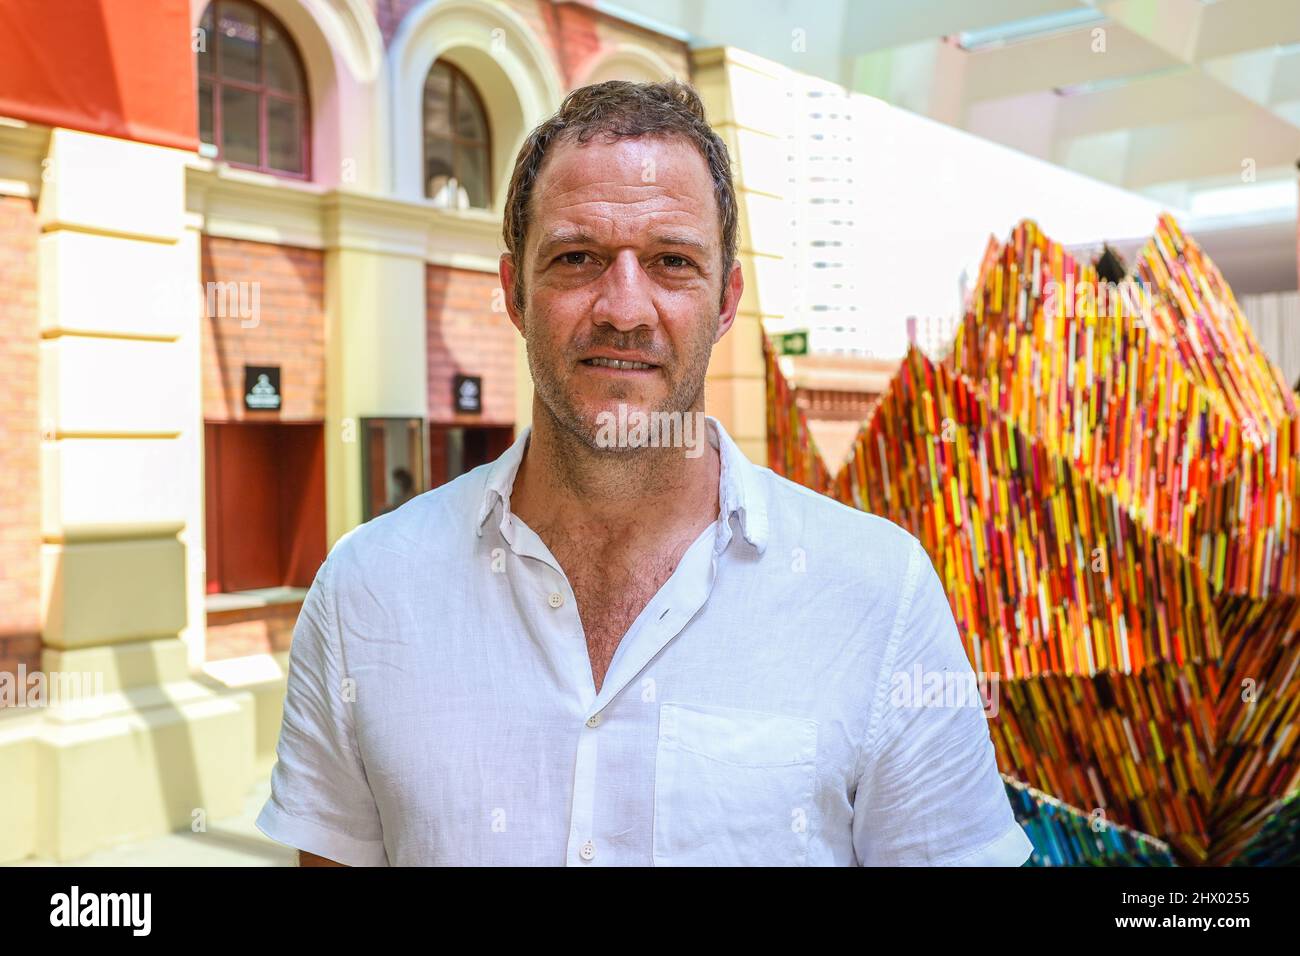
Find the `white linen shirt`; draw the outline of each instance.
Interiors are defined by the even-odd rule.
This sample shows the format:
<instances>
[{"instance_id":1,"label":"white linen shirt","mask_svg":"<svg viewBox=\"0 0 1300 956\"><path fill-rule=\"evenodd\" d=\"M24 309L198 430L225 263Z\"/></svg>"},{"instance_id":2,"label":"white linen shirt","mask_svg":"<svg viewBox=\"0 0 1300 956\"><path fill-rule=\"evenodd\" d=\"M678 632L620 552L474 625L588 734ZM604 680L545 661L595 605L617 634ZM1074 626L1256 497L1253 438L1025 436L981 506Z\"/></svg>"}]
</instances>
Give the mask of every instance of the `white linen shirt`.
<instances>
[{"instance_id":1,"label":"white linen shirt","mask_svg":"<svg viewBox=\"0 0 1300 956\"><path fill-rule=\"evenodd\" d=\"M598 694L573 590L559 564L536 533L510 512L510 493L531 427L501 456L341 537L314 579L295 628L272 794L256 825L280 843L352 865L1021 865L1032 852L1000 779L982 706L905 706L893 675L949 672L974 678L938 576L918 540L888 520L855 510L749 462L715 417L707 416L708 438L720 452L720 518L701 534L622 639Z\"/></svg>"}]
</instances>

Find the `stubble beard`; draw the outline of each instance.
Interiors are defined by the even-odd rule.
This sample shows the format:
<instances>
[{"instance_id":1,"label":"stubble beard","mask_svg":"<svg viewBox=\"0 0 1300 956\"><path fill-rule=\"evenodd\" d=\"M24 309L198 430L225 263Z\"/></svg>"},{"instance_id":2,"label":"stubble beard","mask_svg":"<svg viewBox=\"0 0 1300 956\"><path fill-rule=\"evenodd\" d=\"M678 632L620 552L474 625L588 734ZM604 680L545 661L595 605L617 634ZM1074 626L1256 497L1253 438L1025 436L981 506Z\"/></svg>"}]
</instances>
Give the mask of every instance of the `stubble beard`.
<instances>
[{"instance_id":1,"label":"stubble beard","mask_svg":"<svg viewBox=\"0 0 1300 956\"><path fill-rule=\"evenodd\" d=\"M579 372L569 372L575 363L575 354L545 338L539 330L545 322L529 322L524 312L524 336L530 371L536 393L549 416L558 427L560 440L567 438L599 453L633 455L664 450L660 449L629 447L604 447L596 440L599 427L597 416L601 411L616 412L620 401L630 404L635 389L612 388L604 406L587 412L579 408L573 399L573 388L569 384ZM720 318L715 313L710 321L701 322L700 333L690 341L683 363L672 363L673 356L667 356L668 362L661 365L658 373L669 380L669 392L652 407L635 406L639 410L651 415L657 412L685 414L699 407L708 365ZM615 334L598 340L603 344L626 350L636 350L641 341L633 337ZM671 377L669 371L674 368L682 369L682 375ZM594 347L594 342L584 347L584 351Z\"/></svg>"}]
</instances>

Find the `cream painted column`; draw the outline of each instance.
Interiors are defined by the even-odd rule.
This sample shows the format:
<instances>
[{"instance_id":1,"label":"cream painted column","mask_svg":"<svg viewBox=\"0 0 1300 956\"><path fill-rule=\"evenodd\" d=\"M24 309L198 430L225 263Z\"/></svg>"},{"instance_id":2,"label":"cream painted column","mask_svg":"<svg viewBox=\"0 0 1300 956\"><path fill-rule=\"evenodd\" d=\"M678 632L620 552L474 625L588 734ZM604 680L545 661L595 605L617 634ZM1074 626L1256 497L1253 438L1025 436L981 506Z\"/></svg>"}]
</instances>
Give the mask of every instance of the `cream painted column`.
<instances>
[{"instance_id":1,"label":"cream painted column","mask_svg":"<svg viewBox=\"0 0 1300 956\"><path fill-rule=\"evenodd\" d=\"M791 105L782 67L730 47L693 50L694 82L704 103L710 123L724 140L731 155L739 212L738 254L744 273L745 291L733 326L714 348L706 385L706 411L719 419L751 460L766 466L766 388L761 339L764 320L786 316L793 277L785 253L789 243L789 214L784 202L788 167L786 132L790 128Z\"/></svg>"},{"instance_id":2,"label":"cream painted column","mask_svg":"<svg viewBox=\"0 0 1300 956\"><path fill-rule=\"evenodd\" d=\"M326 469L327 537L330 546L362 521L363 438L362 417L397 417L428 418L428 382L426 276L430 214L425 207L339 191L328 194L324 202L326 340Z\"/></svg>"},{"instance_id":3,"label":"cream painted column","mask_svg":"<svg viewBox=\"0 0 1300 956\"><path fill-rule=\"evenodd\" d=\"M0 861L35 854L67 860L121 839L154 834L239 812L251 780L252 734L251 696L218 694L191 679L186 634L202 654L203 607L193 600L201 592L202 544L202 431L199 370L198 255L196 236L183 227L185 152L56 128L50 138L37 212L41 343L43 672L80 677L83 694L42 709L25 726L35 772L6 781L6 790L29 789L37 826L0 835ZM24 728L15 723L0 731L0 765L8 747L19 747Z\"/></svg>"}]
</instances>

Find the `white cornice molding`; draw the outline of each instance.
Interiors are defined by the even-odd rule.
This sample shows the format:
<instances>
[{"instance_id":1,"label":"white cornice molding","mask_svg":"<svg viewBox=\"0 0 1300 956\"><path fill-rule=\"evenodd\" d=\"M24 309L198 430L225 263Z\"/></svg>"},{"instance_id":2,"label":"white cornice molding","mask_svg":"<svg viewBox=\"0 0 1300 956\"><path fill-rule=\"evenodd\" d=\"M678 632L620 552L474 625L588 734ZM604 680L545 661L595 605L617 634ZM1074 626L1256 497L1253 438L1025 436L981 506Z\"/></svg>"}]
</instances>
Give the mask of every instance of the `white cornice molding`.
<instances>
[{"instance_id":1,"label":"white cornice molding","mask_svg":"<svg viewBox=\"0 0 1300 956\"><path fill-rule=\"evenodd\" d=\"M324 200L326 247L412 257L434 264L496 273L501 247L501 222L489 212L475 210L451 211L438 208L429 203L339 191L333 191Z\"/></svg>"},{"instance_id":2,"label":"white cornice molding","mask_svg":"<svg viewBox=\"0 0 1300 956\"><path fill-rule=\"evenodd\" d=\"M333 191L326 196L322 206L326 248L369 252L423 259L427 249L428 218L410 204L351 192Z\"/></svg>"},{"instance_id":3,"label":"white cornice molding","mask_svg":"<svg viewBox=\"0 0 1300 956\"><path fill-rule=\"evenodd\" d=\"M480 210L451 211L435 207L430 201L416 201L344 190L331 190L312 184L240 170L204 159L194 159L187 166L187 226L213 236L318 249L345 249L421 259L432 264L496 273L502 245L501 222L494 214Z\"/></svg>"},{"instance_id":4,"label":"white cornice molding","mask_svg":"<svg viewBox=\"0 0 1300 956\"><path fill-rule=\"evenodd\" d=\"M493 214L482 211L470 210L455 212L433 209L427 239L426 259L429 263L497 274L500 256L505 250L501 220Z\"/></svg>"},{"instance_id":5,"label":"white cornice molding","mask_svg":"<svg viewBox=\"0 0 1300 956\"><path fill-rule=\"evenodd\" d=\"M220 237L310 248L324 248L324 235L321 211L325 190L319 186L231 168L225 164L204 159L194 159L187 165L186 207L193 224L206 234Z\"/></svg>"},{"instance_id":6,"label":"white cornice molding","mask_svg":"<svg viewBox=\"0 0 1300 956\"><path fill-rule=\"evenodd\" d=\"M48 127L0 116L0 194L35 199L39 196L44 159L48 154L50 131Z\"/></svg>"},{"instance_id":7,"label":"white cornice molding","mask_svg":"<svg viewBox=\"0 0 1300 956\"><path fill-rule=\"evenodd\" d=\"M694 68L700 69L727 65L741 67L773 79L785 79L792 71L783 64L757 55L735 46L720 45L693 49L689 52Z\"/></svg>"}]
</instances>

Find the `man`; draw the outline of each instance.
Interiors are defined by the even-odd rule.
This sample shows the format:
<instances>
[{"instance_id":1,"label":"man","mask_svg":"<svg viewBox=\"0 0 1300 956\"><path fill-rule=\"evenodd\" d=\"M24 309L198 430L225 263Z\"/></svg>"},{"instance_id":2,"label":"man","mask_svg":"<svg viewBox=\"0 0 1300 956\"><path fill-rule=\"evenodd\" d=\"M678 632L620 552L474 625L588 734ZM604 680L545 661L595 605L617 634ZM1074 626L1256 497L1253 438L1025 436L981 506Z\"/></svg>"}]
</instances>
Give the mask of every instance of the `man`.
<instances>
[{"instance_id":1,"label":"man","mask_svg":"<svg viewBox=\"0 0 1300 956\"><path fill-rule=\"evenodd\" d=\"M512 321L525 338L535 393L532 424L503 456L351 532L338 543L315 579L296 628L273 793L257 822L266 834L303 851L303 861L358 865L1021 864L1033 848L1011 814L979 700L927 699L899 683L923 675L974 679L937 574L916 539L894 524L846 507L750 463L704 406L703 385L712 347L731 326L744 288L736 254L737 213L727 152L689 86L611 81L577 90L524 144L509 184L500 275ZM656 434L643 426L651 416L666 426Z\"/></svg>"},{"instance_id":2,"label":"man","mask_svg":"<svg viewBox=\"0 0 1300 956\"><path fill-rule=\"evenodd\" d=\"M410 471L404 467L398 466L392 470L391 477L396 490L395 494L382 509L381 513L386 513L397 509L414 496L414 478Z\"/></svg>"}]
</instances>

